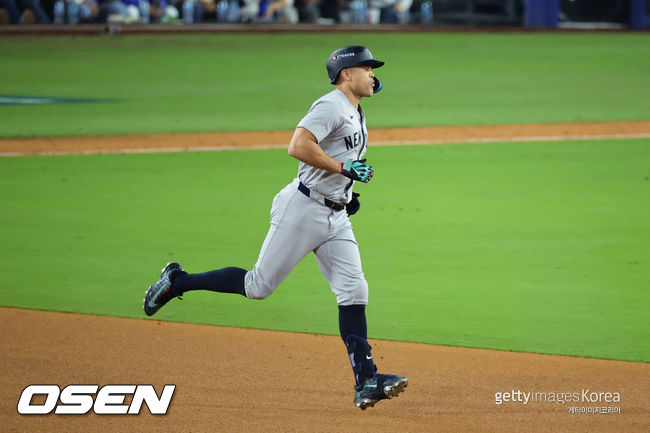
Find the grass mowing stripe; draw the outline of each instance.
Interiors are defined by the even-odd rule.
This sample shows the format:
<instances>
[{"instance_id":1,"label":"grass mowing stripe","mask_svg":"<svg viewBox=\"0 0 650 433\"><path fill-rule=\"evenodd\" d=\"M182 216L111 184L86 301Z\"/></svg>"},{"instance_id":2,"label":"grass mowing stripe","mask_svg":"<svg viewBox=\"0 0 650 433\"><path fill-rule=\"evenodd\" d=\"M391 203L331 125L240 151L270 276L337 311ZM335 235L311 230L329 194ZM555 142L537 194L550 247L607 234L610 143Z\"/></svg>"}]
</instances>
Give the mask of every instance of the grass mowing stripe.
<instances>
[{"instance_id":1,"label":"grass mowing stripe","mask_svg":"<svg viewBox=\"0 0 650 433\"><path fill-rule=\"evenodd\" d=\"M647 119L650 108L650 88L647 84L647 72L650 68L650 34L468 34L414 33L410 34L336 34L325 37L317 34L230 35L137 35L114 37L3 37L0 42L3 94L82 98L111 98L115 102L83 105L31 106L0 106L0 116L4 121L0 136L26 136L260 130L292 130L314 99L331 89L324 67L325 59L336 47L356 43L367 44L376 56L388 63L376 72L386 86L382 93L364 103L369 115L370 127L437 125L495 124Z\"/></svg>"},{"instance_id":2,"label":"grass mowing stripe","mask_svg":"<svg viewBox=\"0 0 650 433\"><path fill-rule=\"evenodd\" d=\"M364 207L353 220L371 290L369 313L370 337L431 343L648 361L650 295L645 288L649 277L650 205L646 199L650 184L648 139L592 142L470 144L450 146L406 146L369 149L377 174L370 184L357 186ZM231 265L252 267L268 227L268 214L273 195L290 180L297 165L281 150L240 152L34 157L0 160L0 223L3 228L1 305L143 318L140 299L162 265L173 257L195 272ZM336 302L312 257L307 257L269 299L258 303L235 296L193 293L161 310L155 318L201 323L337 334Z\"/></svg>"}]
</instances>

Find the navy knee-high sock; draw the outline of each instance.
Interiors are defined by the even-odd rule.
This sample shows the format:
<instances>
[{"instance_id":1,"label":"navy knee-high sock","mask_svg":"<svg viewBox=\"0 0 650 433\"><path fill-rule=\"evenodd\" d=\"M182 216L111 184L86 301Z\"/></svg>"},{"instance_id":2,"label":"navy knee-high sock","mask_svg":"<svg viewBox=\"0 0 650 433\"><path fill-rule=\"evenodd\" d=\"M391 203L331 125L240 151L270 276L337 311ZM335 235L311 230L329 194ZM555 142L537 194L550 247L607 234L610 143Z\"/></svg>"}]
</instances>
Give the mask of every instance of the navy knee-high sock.
<instances>
[{"instance_id":1,"label":"navy knee-high sock","mask_svg":"<svg viewBox=\"0 0 650 433\"><path fill-rule=\"evenodd\" d=\"M341 336L344 341L351 335L355 335L367 340L367 326L365 312L365 305L353 305L345 306L339 305L339 328Z\"/></svg>"},{"instance_id":2,"label":"navy knee-high sock","mask_svg":"<svg viewBox=\"0 0 650 433\"><path fill-rule=\"evenodd\" d=\"M373 361L371 354L371 347L367 341L367 325L365 313L365 305L357 305L343 306L339 305L339 327L341 336L347 348L356 382L358 386L363 383L365 379L373 376L376 372L377 368Z\"/></svg>"},{"instance_id":3,"label":"navy knee-high sock","mask_svg":"<svg viewBox=\"0 0 650 433\"><path fill-rule=\"evenodd\" d=\"M195 290L207 290L225 293L237 293L246 296L244 286L244 278L247 270L235 267L228 267L222 269L196 274L179 273L173 277L172 286L176 289L180 289L184 292Z\"/></svg>"}]
</instances>

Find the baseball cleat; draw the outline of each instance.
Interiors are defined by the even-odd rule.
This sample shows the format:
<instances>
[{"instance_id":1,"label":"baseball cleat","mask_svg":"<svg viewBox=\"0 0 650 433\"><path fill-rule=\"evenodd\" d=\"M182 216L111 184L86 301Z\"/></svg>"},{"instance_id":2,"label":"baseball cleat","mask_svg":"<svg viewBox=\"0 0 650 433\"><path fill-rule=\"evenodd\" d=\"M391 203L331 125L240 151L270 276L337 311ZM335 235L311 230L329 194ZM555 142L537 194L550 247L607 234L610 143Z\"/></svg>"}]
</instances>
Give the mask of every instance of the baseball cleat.
<instances>
[{"instance_id":1,"label":"baseball cleat","mask_svg":"<svg viewBox=\"0 0 650 433\"><path fill-rule=\"evenodd\" d=\"M143 303L144 311L148 316L152 316L154 314L162 307L174 297L178 297L181 299L182 292L172 289L171 274L177 272L185 272L179 263L169 263L162 269L160 279L146 290L146 295Z\"/></svg>"},{"instance_id":2,"label":"baseball cleat","mask_svg":"<svg viewBox=\"0 0 650 433\"><path fill-rule=\"evenodd\" d=\"M355 386L355 397L354 401L356 406L363 410L369 407L373 407L377 401L384 399L390 399L399 395L408 385L408 381L407 377L391 375L376 374L365 380L363 384Z\"/></svg>"}]
</instances>

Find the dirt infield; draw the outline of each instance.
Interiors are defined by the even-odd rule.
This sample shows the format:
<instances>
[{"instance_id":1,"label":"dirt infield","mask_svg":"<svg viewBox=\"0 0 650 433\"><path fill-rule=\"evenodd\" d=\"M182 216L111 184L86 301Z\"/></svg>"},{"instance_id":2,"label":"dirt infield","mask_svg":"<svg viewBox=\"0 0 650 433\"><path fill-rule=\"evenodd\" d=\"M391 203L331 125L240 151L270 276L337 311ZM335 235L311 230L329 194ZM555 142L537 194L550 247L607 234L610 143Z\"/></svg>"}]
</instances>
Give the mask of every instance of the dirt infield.
<instances>
[{"instance_id":1,"label":"dirt infield","mask_svg":"<svg viewBox=\"0 0 650 433\"><path fill-rule=\"evenodd\" d=\"M382 370L407 375L411 384L398 399L384 401L363 412L353 406L352 376L343 344L335 337L106 317L0 308L2 387L0 414L4 432L244 432L567 432L647 432L650 415L650 364L469 349L373 340L375 358ZM145 406L140 415L26 416L17 414L17 403L23 389L29 384L57 384L62 388L69 384L137 384L152 383L160 393L164 384L176 384L176 390L167 416L150 415ZM536 401L496 404L495 393L516 391L545 393L547 400L552 392L582 393L586 391L620 393L620 403L586 402L563 404ZM570 407L587 408L620 408L621 414L570 414Z\"/></svg>"},{"instance_id":2,"label":"dirt infield","mask_svg":"<svg viewBox=\"0 0 650 433\"><path fill-rule=\"evenodd\" d=\"M117 153L199 151L287 147L292 135L292 131L251 132L141 135L66 137L15 139L0 139L0 156ZM627 121L619 122L566 123L509 125L465 126L445 126L406 128L370 128L370 145L426 144L443 144L467 142L530 141L551 141L577 139L650 138L650 121Z\"/></svg>"}]
</instances>

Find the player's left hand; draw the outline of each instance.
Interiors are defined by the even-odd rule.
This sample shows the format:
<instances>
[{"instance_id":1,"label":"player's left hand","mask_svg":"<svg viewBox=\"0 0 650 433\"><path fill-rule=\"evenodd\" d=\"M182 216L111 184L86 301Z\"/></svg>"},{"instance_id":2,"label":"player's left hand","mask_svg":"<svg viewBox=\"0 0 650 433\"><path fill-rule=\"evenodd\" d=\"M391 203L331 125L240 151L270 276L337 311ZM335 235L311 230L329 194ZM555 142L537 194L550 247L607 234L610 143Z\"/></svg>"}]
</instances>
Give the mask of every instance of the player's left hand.
<instances>
[{"instance_id":1,"label":"player's left hand","mask_svg":"<svg viewBox=\"0 0 650 433\"><path fill-rule=\"evenodd\" d=\"M341 163L341 174L347 177L356 181L360 181L366 183L370 181L374 173L372 166L366 164L366 159L358 160L354 160L348 159L345 163Z\"/></svg>"},{"instance_id":2,"label":"player's left hand","mask_svg":"<svg viewBox=\"0 0 650 433\"><path fill-rule=\"evenodd\" d=\"M355 214L359 211L361 205L359 199L358 201L358 197L361 195L359 193L353 192L352 194L352 198L350 202L346 204L346 211L348 216L351 216Z\"/></svg>"}]
</instances>

